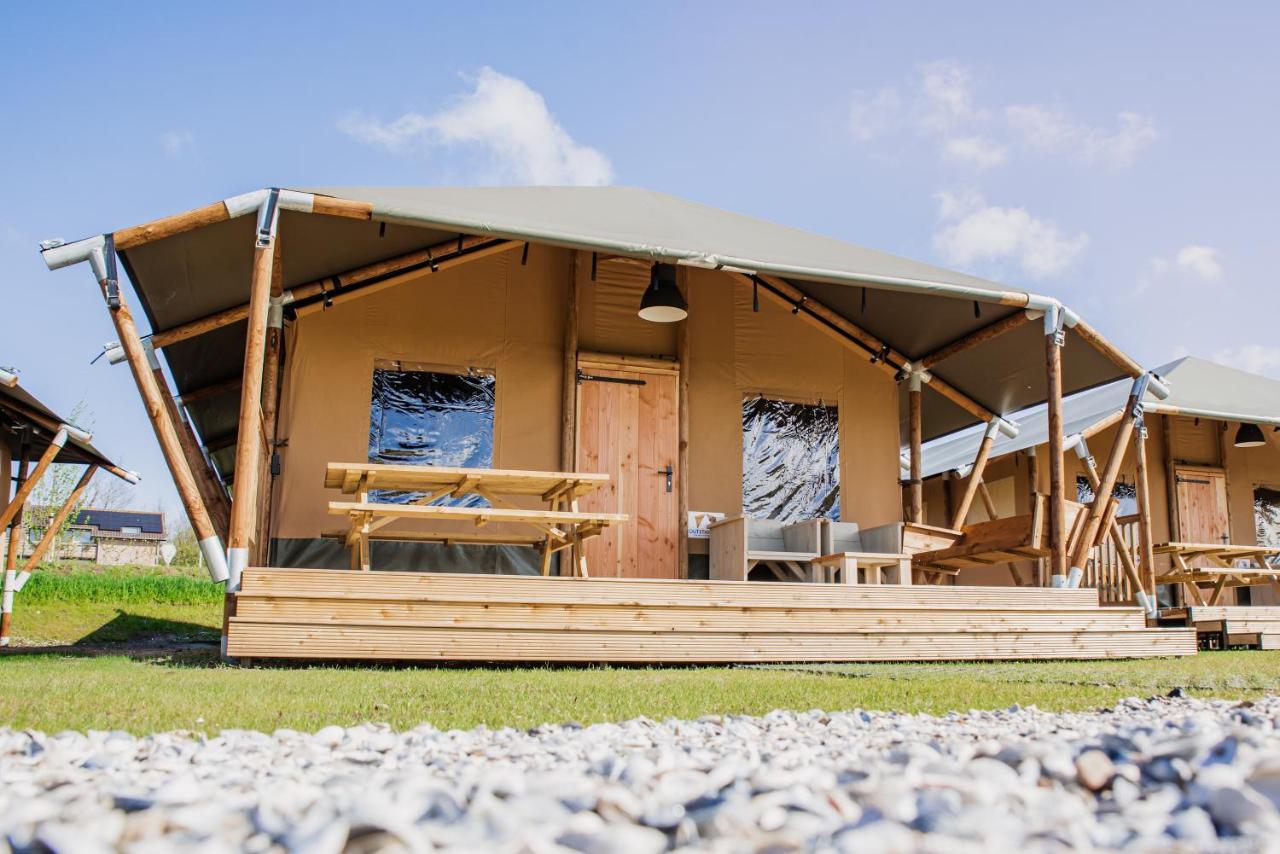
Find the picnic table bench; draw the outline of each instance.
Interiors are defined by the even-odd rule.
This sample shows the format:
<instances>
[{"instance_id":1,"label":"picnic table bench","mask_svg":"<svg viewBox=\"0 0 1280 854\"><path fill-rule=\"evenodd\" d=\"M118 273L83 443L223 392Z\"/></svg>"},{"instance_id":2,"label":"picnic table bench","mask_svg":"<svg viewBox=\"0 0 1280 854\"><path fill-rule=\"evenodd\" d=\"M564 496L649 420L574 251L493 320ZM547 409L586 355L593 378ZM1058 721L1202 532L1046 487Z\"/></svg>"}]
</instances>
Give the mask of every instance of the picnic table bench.
<instances>
[{"instance_id":1,"label":"picnic table bench","mask_svg":"<svg viewBox=\"0 0 1280 854\"><path fill-rule=\"evenodd\" d=\"M1154 554L1170 556L1171 569L1156 579L1158 583L1175 584L1180 583L1196 605L1217 605L1225 588L1279 582L1280 578L1280 567L1269 565L1268 560L1280 556L1280 548L1260 546L1179 542L1168 542L1155 545ZM1213 583L1214 587L1207 602L1199 588L1199 583Z\"/></svg>"},{"instance_id":2,"label":"picnic table bench","mask_svg":"<svg viewBox=\"0 0 1280 854\"><path fill-rule=\"evenodd\" d=\"M572 547L576 556L571 574L585 577L589 574L580 542L599 533L609 525L627 521L627 514L579 511L579 498L608 481L608 474L531 471L366 463L329 463L326 469L325 486L356 497L354 501L330 501L329 513L348 517L348 529L340 534L350 549L352 569L370 570L370 542L375 539L474 545L491 544L527 546L541 548L541 574L549 575L552 555ZM403 519L473 523L472 530L382 531L386 526ZM474 494L486 500L489 506L436 505L434 501ZM380 500L369 493L373 490L419 494L409 502ZM521 507L510 498L536 496L547 509ZM509 523L520 532L479 530L491 523Z\"/></svg>"}]
</instances>

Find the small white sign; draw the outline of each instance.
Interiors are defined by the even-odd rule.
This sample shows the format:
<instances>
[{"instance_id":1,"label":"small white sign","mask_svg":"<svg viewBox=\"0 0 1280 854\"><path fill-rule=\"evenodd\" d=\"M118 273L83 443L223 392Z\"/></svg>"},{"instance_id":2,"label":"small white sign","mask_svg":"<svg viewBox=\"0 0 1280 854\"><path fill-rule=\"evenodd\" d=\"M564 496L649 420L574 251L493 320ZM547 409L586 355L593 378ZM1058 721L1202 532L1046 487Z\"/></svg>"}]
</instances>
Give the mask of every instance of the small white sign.
<instances>
[{"instance_id":1,"label":"small white sign","mask_svg":"<svg viewBox=\"0 0 1280 854\"><path fill-rule=\"evenodd\" d=\"M688 538L693 539L709 539L711 524L725 518L726 514L722 512L696 511L688 511Z\"/></svg>"},{"instance_id":2,"label":"small white sign","mask_svg":"<svg viewBox=\"0 0 1280 854\"><path fill-rule=\"evenodd\" d=\"M177 550L175 545L171 542L165 541L160 544L159 550L161 558L166 565L170 565L176 554Z\"/></svg>"}]
</instances>

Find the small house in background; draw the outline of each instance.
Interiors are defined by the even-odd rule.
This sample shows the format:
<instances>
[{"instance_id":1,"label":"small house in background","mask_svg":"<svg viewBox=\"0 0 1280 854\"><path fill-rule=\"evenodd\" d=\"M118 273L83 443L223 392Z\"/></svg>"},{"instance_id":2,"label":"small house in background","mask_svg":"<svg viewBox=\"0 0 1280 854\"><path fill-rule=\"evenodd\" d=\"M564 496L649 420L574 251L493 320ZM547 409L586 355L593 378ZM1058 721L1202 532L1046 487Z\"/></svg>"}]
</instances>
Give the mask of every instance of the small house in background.
<instances>
[{"instance_id":1,"label":"small house in background","mask_svg":"<svg viewBox=\"0 0 1280 854\"><path fill-rule=\"evenodd\" d=\"M84 561L101 565L156 565L161 563L160 547L166 538L164 513L132 510L110 510L86 508L78 511L68 524L66 537L57 550L56 558L66 561ZM27 529L21 556L27 557L40 541L45 531L34 528Z\"/></svg>"}]
</instances>

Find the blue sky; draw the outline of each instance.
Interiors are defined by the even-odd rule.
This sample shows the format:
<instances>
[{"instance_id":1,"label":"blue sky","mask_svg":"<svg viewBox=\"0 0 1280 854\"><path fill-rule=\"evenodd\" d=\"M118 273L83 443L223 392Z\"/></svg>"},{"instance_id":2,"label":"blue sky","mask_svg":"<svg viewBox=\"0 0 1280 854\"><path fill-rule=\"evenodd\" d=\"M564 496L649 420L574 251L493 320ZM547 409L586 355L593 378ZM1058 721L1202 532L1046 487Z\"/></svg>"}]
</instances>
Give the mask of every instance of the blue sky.
<instances>
[{"instance_id":1,"label":"blue sky","mask_svg":"<svg viewBox=\"0 0 1280 854\"><path fill-rule=\"evenodd\" d=\"M56 16L30 4L9 8L0 39L0 362L20 368L24 384L63 412L84 401L103 448L145 476L130 503L179 509L126 368L87 364L114 331L87 270L46 271L36 252L39 239L97 234L268 185L610 182L648 187L1060 296L1146 365L1191 352L1280 378L1277 137L1280 133L1280 8L1268 3L883 4L609 3L384 3L60 4Z\"/></svg>"}]
</instances>

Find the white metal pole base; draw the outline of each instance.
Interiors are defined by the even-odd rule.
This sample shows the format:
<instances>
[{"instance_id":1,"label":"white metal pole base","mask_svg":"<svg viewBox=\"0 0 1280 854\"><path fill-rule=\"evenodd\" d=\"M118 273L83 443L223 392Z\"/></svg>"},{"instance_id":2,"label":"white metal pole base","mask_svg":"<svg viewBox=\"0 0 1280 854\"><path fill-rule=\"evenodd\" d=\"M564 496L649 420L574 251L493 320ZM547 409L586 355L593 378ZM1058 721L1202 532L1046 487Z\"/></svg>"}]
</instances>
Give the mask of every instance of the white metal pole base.
<instances>
[{"instance_id":1,"label":"white metal pole base","mask_svg":"<svg viewBox=\"0 0 1280 854\"><path fill-rule=\"evenodd\" d=\"M1066 587L1074 589L1079 587L1084 573L1080 567L1072 567L1069 571L1066 581Z\"/></svg>"},{"instance_id":2,"label":"white metal pole base","mask_svg":"<svg viewBox=\"0 0 1280 854\"><path fill-rule=\"evenodd\" d=\"M226 555L216 535L205 538L199 542L199 549L204 558L207 569L213 582L218 583L227 581L229 576L227 564Z\"/></svg>"},{"instance_id":3,"label":"white metal pole base","mask_svg":"<svg viewBox=\"0 0 1280 854\"><path fill-rule=\"evenodd\" d=\"M239 592L243 571L248 567L248 548L230 548L227 554L227 570L228 574L226 588L227 593Z\"/></svg>"},{"instance_id":4,"label":"white metal pole base","mask_svg":"<svg viewBox=\"0 0 1280 854\"><path fill-rule=\"evenodd\" d=\"M1050 585L1053 588L1062 588L1066 586L1066 576L1056 574L1051 576Z\"/></svg>"}]
</instances>

